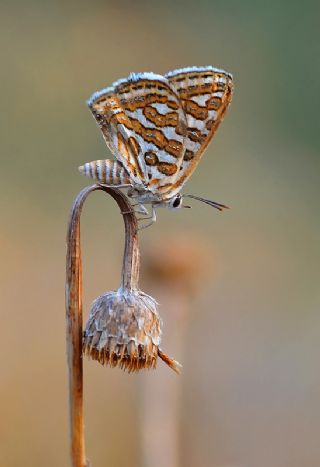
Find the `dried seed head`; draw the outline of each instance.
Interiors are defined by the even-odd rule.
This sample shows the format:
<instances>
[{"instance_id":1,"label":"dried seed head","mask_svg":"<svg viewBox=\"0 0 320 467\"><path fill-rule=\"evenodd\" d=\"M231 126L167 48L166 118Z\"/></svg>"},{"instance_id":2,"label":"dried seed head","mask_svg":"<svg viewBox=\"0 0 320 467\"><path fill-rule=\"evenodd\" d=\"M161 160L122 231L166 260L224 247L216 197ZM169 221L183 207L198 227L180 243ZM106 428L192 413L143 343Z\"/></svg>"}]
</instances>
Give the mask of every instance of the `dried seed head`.
<instances>
[{"instance_id":1,"label":"dried seed head","mask_svg":"<svg viewBox=\"0 0 320 467\"><path fill-rule=\"evenodd\" d=\"M158 354L174 371L179 372L179 364L164 354L159 348L161 337L161 329L162 323L157 311L157 304L153 298L138 290L131 290L121 288L117 291L109 292L97 298L93 303L88 322L84 331L83 344L83 353L104 365L117 366L131 372L146 368L156 368Z\"/></svg>"}]
</instances>

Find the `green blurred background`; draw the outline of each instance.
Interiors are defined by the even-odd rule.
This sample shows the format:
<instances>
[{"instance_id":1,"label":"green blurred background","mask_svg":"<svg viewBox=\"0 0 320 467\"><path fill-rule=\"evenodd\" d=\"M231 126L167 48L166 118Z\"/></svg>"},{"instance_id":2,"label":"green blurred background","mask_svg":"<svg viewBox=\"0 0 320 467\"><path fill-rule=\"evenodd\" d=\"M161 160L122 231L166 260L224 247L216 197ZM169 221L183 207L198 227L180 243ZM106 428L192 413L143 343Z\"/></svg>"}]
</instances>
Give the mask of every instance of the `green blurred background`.
<instances>
[{"instance_id":1,"label":"green blurred background","mask_svg":"<svg viewBox=\"0 0 320 467\"><path fill-rule=\"evenodd\" d=\"M176 323L170 285L147 268L142 276L145 291L153 294L161 304L160 313L165 316L164 349L183 363L177 414L178 464L187 467L316 467L320 466L319 343L320 338L319 155L319 2L313 1L173 1L2 1L1 12L1 221L1 302L0 467L69 466L64 295L65 234L70 206L76 193L89 182L76 171L85 161L111 157L85 103L91 93L134 71L162 72L190 65L213 65L234 73L235 91L232 107L185 190L231 205L232 209L222 215L201 204L193 203L194 210L174 213L160 210L157 224L141 234L142 260L145 264L169 245L184 245L183 255L199 261L192 296L182 297L184 316L183 344L175 348L175 336L168 338ZM146 376L127 374L85 362L86 437L88 455L94 466L141 466L142 397ZM89 198L83 217L84 285L86 314L92 300L104 291L118 287L123 243L122 221L113 202L99 193ZM146 375L157 386L175 387L177 377L159 363L159 371ZM154 396L155 414L151 407L149 416L154 418L159 400Z\"/></svg>"}]
</instances>

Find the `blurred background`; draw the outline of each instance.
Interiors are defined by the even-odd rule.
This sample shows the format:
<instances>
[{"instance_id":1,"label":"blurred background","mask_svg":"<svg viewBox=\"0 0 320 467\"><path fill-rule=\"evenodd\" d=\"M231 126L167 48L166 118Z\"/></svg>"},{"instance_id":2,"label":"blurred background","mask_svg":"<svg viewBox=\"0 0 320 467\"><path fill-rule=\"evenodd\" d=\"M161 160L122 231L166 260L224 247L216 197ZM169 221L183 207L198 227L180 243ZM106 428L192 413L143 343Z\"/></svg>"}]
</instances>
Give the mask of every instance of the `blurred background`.
<instances>
[{"instance_id":1,"label":"blurred background","mask_svg":"<svg viewBox=\"0 0 320 467\"><path fill-rule=\"evenodd\" d=\"M194 200L193 210L173 212L160 211L156 225L140 234L143 265L141 288L158 299L164 323L163 350L183 363L183 372L179 378L159 361L158 371L136 376L102 367L95 362L85 362L86 451L94 467L160 466L179 467L316 467L320 465L319 343L320 339L319 288L320 271L319 220L320 173L319 138L319 2L287 0L218 2L214 0L182 1L27 1L2 2L1 10L1 163L0 182L1 222L1 296L0 467L69 466L64 293L65 261L65 239L69 210L76 193L91 181L80 176L76 168L87 161L111 156L84 101L95 91L134 71L153 71L159 73L189 65L212 65L233 72L235 81L234 100L225 119L185 191L231 205L230 211L221 214ZM84 259L84 301L86 317L92 300L104 291L118 288L123 249L123 225L114 202L97 192L87 201L82 219L82 239Z\"/></svg>"}]
</instances>

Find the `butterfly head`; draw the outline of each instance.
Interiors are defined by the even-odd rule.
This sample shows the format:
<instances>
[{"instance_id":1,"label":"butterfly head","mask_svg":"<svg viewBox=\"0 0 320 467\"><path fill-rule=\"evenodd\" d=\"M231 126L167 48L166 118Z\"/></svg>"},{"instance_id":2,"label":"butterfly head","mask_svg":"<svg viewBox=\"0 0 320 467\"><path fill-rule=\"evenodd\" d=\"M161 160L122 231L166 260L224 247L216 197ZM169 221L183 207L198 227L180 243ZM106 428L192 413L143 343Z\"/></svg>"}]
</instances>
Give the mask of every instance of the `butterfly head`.
<instances>
[{"instance_id":1,"label":"butterfly head","mask_svg":"<svg viewBox=\"0 0 320 467\"><path fill-rule=\"evenodd\" d=\"M168 200L167 205L169 208L170 209L189 208L191 208L191 206L183 205L182 199L183 201L183 195L182 195L179 193L177 194Z\"/></svg>"},{"instance_id":2,"label":"butterfly head","mask_svg":"<svg viewBox=\"0 0 320 467\"><path fill-rule=\"evenodd\" d=\"M163 207L168 207L168 208L173 210L181 208L190 208L192 207L184 204L183 203L183 199L186 198L191 198L209 205L215 208L220 211L223 211L224 209L228 209L228 206L200 197L194 195L177 193L177 194L159 204Z\"/></svg>"}]
</instances>

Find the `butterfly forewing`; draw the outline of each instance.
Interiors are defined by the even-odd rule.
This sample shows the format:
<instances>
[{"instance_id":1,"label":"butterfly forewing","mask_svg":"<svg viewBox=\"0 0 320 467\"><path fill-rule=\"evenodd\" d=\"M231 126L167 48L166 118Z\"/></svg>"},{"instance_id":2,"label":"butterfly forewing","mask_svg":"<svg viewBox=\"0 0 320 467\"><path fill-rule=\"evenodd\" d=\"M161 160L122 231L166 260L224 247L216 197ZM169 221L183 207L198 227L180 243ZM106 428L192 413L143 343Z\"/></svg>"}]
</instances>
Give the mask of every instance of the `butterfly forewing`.
<instances>
[{"instance_id":1,"label":"butterfly forewing","mask_svg":"<svg viewBox=\"0 0 320 467\"><path fill-rule=\"evenodd\" d=\"M176 180L185 152L187 125L186 117L178 97L164 77L151 73L143 73L139 74L132 74L126 79L120 80L111 87L94 94L88 103L100 127L109 148L116 157L125 167L136 185L142 184L153 192L164 190Z\"/></svg>"},{"instance_id":2,"label":"butterfly forewing","mask_svg":"<svg viewBox=\"0 0 320 467\"><path fill-rule=\"evenodd\" d=\"M168 73L166 76L171 86L178 95L186 116L187 124L186 147L181 167L177 178L170 191L170 196L181 190L182 186L194 171L204 151L209 143L222 120L225 112L231 100L233 87L232 76L227 72L210 67L190 67Z\"/></svg>"},{"instance_id":3,"label":"butterfly forewing","mask_svg":"<svg viewBox=\"0 0 320 467\"><path fill-rule=\"evenodd\" d=\"M123 111L118 97L113 86L112 86L92 95L88 102L88 104L102 132L104 138L112 154L121 162L128 172L133 183L140 184L143 177L143 170L129 145L128 139L123 129L124 125L130 126L130 121Z\"/></svg>"}]
</instances>

